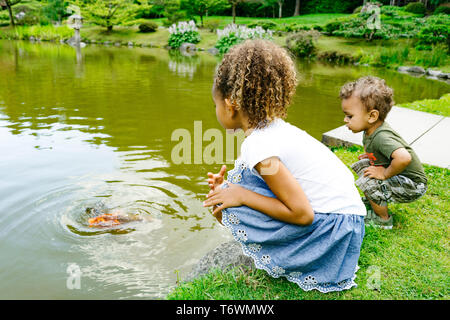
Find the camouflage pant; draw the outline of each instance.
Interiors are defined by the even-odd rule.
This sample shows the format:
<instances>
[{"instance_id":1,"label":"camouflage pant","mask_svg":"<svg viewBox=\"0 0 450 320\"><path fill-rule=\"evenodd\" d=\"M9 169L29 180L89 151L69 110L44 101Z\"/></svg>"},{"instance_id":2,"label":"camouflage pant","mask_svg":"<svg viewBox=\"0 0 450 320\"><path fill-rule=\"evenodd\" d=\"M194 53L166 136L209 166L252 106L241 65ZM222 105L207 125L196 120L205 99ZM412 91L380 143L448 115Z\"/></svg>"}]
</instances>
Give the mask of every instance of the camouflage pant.
<instances>
[{"instance_id":1,"label":"camouflage pant","mask_svg":"<svg viewBox=\"0 0 450 320\"><path fill-rule=\"evenodd\" d=\"M424 195L427 189L427 185L423 183L416 183L407 177L400 175L394 176L385 180L380 180L364 176L364 170L370 166L370 159L363 159L351 165L351 167L359 177L355 183L364 193L367 198L372 201L381 206L387 206L387 203L402 203L414 201Z\"/></svg>"}]
</instances>

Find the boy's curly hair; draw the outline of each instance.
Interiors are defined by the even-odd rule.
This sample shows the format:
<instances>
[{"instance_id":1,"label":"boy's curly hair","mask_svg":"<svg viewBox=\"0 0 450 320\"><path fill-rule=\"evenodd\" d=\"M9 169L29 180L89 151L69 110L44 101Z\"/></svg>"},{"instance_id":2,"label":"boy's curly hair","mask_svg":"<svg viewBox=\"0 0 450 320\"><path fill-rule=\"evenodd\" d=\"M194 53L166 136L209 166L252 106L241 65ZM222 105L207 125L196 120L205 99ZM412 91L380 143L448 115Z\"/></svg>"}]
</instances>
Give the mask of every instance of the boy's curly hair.
<instances>
[{"instance_id":1,"label":"boy's curly hair","mask_svg":"<svg viewBox=\"0 0 450 320\"><path fill-rule=\"evenodd\" d=\"M340 97L342 100L350 98L353 95L359 98L368 112L374 109L379 111L379 119L383 122L394 104L393 95L393 89L389 87L383 79L372 76L360 77L355 81L347 83L340 89Z\"/></svg>"},{"instance_id":2,"label":"boy's curly hair","mask_svg":"<svg viewBox=\"0 0 450 320\"><path fill-rule=\"evenodd\" d=\"M263 127L277 117L285 118L287 114L287 108L295 91L297 83L296 72L294 62L286 50L267 40L248 40L243 43L232 47L224 57L217 69L214 82L214 89L221 93L223 98L229 98L232 103L242 110L248 116L250 127Z\"/></svg>"}]
</instances>

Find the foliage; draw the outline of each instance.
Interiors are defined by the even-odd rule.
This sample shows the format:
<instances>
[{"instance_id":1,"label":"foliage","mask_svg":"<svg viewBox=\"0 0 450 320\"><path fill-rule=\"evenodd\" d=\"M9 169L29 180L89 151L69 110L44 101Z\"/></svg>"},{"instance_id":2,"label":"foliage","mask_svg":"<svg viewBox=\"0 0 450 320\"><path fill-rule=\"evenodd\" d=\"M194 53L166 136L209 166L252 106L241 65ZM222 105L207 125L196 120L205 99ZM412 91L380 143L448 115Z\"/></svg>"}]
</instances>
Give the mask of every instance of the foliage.
<instances>
[{"instance_id":1,"label":"foliage","mask_svg":"<svg viewBox=\"0 0 450 320\"><path fill-rule=\"evenodd\" d=\"M180 48L181 44L186 42L195 44L200 42L200 35L194 21L190 20L192 21L187 22L183 21L177 24L173 24L169 29L170 35L168 41L168 45L172 48Z\"/></svg>"},{"instance_id":2,"label":"foliage","mask_svg":"<svg viewBox=\"0 0 450 320\"><path fill-rule=\"evenodd\" d=\"M271 30L264 30L262 27L258 26L254 28L249 28L242 25L238 26L234 24L230 24L222 30L217 30L218 40L215 47L219 50L220 53L225 53L233 46L248 39L272 39L273 34Z\"/></svg>"},{"instance_id":3,"label":"foliage","mask_svg":"<svg viewBox=\"0 0 450 320\"><path fill-rule=\"evenodd\" d=\"M423 16L426 12L426 9L424 4L421 2L412 2L408 4L404 7L404 9L405 11L417 14L422 14Z\"/></svg>"},{"instance_id":4,"label":"foliage","mask_svg":"<svg viewBox=\"0 0 450 320\"><path fill-rule=\"evenodd\" d=\"M136 6L127 0L91 0L81 7L83 17L93 23L107 28L108 33L113 30L113 26L119 25L135 17L136 13Z\"/></svg>"},{"instance_id":5,"label":"foliage","mask_svg":"<svg viewBox=\"0 0 450 320\"><path fill-rule=\"evenodd\" d=\"M17 26L16 28L8 30L0 30L0 39L19 40L27 40L31 37L42 40L47 41L67 40L73 36L73 30L66 25L57 27L50 25L43 26L37 25L32 26Z\"/></svg>"},{"instance_id":6,"label":"foliage","mask_svg":"<svg viewBox=\"0 0 450 320\"><path fill-rule=\"evenodd\" d=\"M320 35L320 33L314 30L308 31L302 31L290 36L286 38L286 45L291 52L298 57L313 57L316 53L316 47L314 42L317 40Z\"/></svg>"},{"instance_id":7,"label":"foliage","mask_svg":"<svg viewBox=\"0 0 450 320\"><path fill-rule=\"evenodd\" d=\"M204 27L210 31L211 32L217 32L215 31L219 28L221 21L222 20L217 19L212 19L205 22Z\"/></svg>"},{"instance_id":8,"label":"foliage","mask_svg":"<svg viewBox=\"0 0 450 320\"><path fill-rule=\"evenodd\" d=\"M157 31L158 27L158 25L154 22L148 21L150 22L141 23L138 28L141 33L146 33L153 32Z\"/></svg>"},{"instance_id":9,"label":"foliage","mask_svg":"<svg viewBox=\"0 0 450 320\"><path fill-rule=\"evenodd\" d=\"M417 37L419 40L417 44L417 48L422 49L431 49L431 45L435 44L440 43L446 44L450 51L450 16L443 14L434 15L427 18L425 23L422 27L418 33Z\"/></svg>"},{"instance_id":10,"label":"foliage","mask_svg":"<svg viewBox=\"0 0 450 320\"><path fill-rule=\"evenodd\" d=\"M365 38L370 40L375 39L388 39L411 38L415 37L426 20L410 13L407 13L400 8L391 6L385 6L381 8L381 20L380 27L376 29L369 28L368 24L369 18L372 16L368 13L361 13L338 19L331 21L325 25L325 31L328 35L341 36L349 38Z\"/></svg>"},{"instance_id":11,"label":"foliage","mask_svg":"<svg viewBox=\"0 0 450 320\"><path fill-rule=\"evenodd\" d=\"M450 116L450 92L439 99L427 99L398 105L398 107L403 107L412 109L420 111L427 112L448 117Z\"/></svg>"},{"instance_id":12,"label":"foliage","mask_svg":"<svg viewBox=\"0 0 450 320\"><path fill-rule=\"evenodd\" d=\"M52 21L56 21L60 23L62 22L63 17L68 16L68 14L66 10L68 6L68 2L64 0L48 0L48 4L43 8L43 12L46 17Z\"/></svg>"},{"instance_id":13,"label":"foliage","mask_svg":"<svg viewBox=\"0 0 450 320\"><path fill-rule=\"evenodd\" d=\"M258 21L248 24L247 25L248 28L254 28L258 26L264 29L265 30L275 30L277 26L277 25L275 22L271 21Z\"/></svg>"},{"instance_id":14,"label":"foliage","mask_svg":"<svg viewBox=\"0 0 450 320\"><path fill-rule=\"evenodd\" d=\"M448 14L446 15L450 14L450 7L444 6L439 6L439 8L438 6L434 12L435 16L437 14Z\"/></svg>"},{"instance_id":15,"label":"foliage","mask_svg":"<svg viewBox=\"0 0 450 320\"><path fill-rule=\"evenodd\" d=\"M187 16L185 11L182 11L181 9L179 0L166 0L165 2L163 15L165 16L166 20L163 21L163 25L167 27L168 27L179 22L180 21L185 20Z\"/></svg>"},{"instance_id":16,"label":"foliage","mask_svg":"<svg viewBox=\"0 0 450 320\"><path fill-rule=\"evenodd\" d=\"M215 11L230 7L227 0L182 0L180 4L181 4L181 8L186 9L187 14L190 16L199 15L201 22L202 27L203 25L203 17L207 15L211 11Z\"/></svg>"},{"instance_id":17,"label":"foliage","mask_svg":"<svg viewBox=\"0 0 450 320\"><path fill-rule=\"evenodd\" d=\"M329 12L342 13L346 12L350 13L354 11L356 7L358 7L361 3L361 1L355 0L310 0L300 7L303 12L314 13L322 13Z\"/></svg>"}]
</instances>

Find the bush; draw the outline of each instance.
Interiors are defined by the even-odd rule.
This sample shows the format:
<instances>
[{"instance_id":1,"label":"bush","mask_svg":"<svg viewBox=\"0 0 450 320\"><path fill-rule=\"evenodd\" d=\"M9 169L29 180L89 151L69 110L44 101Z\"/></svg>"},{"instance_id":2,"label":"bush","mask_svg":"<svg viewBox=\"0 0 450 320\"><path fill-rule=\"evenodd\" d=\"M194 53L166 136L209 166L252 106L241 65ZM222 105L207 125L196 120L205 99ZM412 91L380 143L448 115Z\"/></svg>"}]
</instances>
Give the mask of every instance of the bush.
<instances>
[{"instance_id":1,"label":"bush","mask_svg":"<svg viewBox=\"0 0 450 320\"><path fill-rule=\"evenodd\" d=\"M311 57L315 55L316 51L315 41L316 41L320 34L314 30L309 31L302 31L295 34L286 38L286 45L290 51L298 57Z\"/></svg>"},{"instance_id":2,"label":"bush","mask_svg":"<svg viewBox=\"0 0 450 320\"><path fill-rule=\"evenodd\" d=\"M439 6L439 8L438 6L434 12L435 15L440 14L448 14L446 15L450 14L450 7L444 6Z\"/></svg>"},{"instance_id":3,"label":"bush","mask_svg":"<svg viewBox=\"0 0 450 320\"><path fill-rule=\"evenodd\" d=\"M208 20L208 21L204 23L204 28L208 29L211 32L216 32L219 26L221 21L217 19L211 19L213 20Z\"/></svg>"},{"instance_id":4,"label":"bush","mask_svg":"<svg viewBox=\"0 0 450 320\"><path fill-rule=\"evenodd\" d=\"M423 3L419 2L412 2L408 4L404 7L404 9L405 11L417 14L422 14L423 16L426 12L426 9Z\"/></svg>"},{"instance_id":5,"label":"bush","mask_svg":"<svg viewBox=\"0 0 450 320\"><path fill-rule=\"evenodd\" d=\"M139 32L144 33L148 33L157 31L158 27L158 25L154 22L146 22L139 25Z\"/></svg>"},{"instance_id":6,"label":"bush","mask_svg":"<svg viewBox=\"0 0 450 320\"><path fill-rule=\"evenodd\" d=\"M422 26L417 36L418 40L417 47L419 49L431 49L431 46L435 44L441 43L445 45L450 49L450 15L440 14L438 15L433 15L426 19L426 23Z\"/></svg>"},{"instance_id":7,"label":"bush","mask_svg":"<svg viewBox=\"0 0 450 320\"><path fill-rule=\"evenodd\" d=\"M218 40L215 47L219 50L220 53L225 53L233 46L245 40L250 39L272 39L272 34L273 34L271 30L264 30L262 27L258 26L255 28L249 28L245 26L239 26L232 24L226 27L222 30L217 30Z\"/></svg>"},{"instance_id":8,"label":"bush","mask_svg":"<svg viewBox=\"0 0 450 320\"><path fill-rule=\"evenodd\" d=\"M277 24L271 21L255 21L257 22L253 22L247 25L248 28L255 28L258 26L264 29L265 30L274 30L277 28Z\"/></svg>"},{"instance_id":9,"label":"bush","mask_svg":"<svg viewBox=\"0 0 450 320\"><path fill-rule=\"evenodd\" d=\"M187 22L183 21L177 24L173 24L169 29L170 35L168 41L168 45L173 48L180 48L181 44L186 42L195 44L200 42L200 35L194 21L190 20L192 21Z\"/></svg>"}]
</instances>

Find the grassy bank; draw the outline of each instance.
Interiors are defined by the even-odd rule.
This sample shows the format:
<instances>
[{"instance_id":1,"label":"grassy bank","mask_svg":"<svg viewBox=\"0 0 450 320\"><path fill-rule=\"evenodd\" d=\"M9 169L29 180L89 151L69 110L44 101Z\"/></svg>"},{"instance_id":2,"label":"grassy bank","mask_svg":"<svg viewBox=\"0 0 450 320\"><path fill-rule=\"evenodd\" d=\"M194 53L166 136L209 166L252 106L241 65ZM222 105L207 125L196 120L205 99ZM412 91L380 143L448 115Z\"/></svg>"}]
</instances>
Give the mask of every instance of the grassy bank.
<instances>
[{"instance_id":1,"label":"grassy bank","mask_svg":"<svg viewBox=\"0 0 450 320\"><path fill-rule=\"evenodd\" d=\"M448 269L449 263L448 228L449 196L450 170L425 165L425 171L429 180L428 192L421 199L412 203L391 205L390 209L394 214L394 230L383 230L367 227L359 261L360 269L357 274L356 282L358 287L342 292L323 294L314 290L307 292L302 291L298 286L282 278L276 279L269 276L263 271L238 268L225 273L219 270L215 270L207 275L190 282L182 282L166 298L171 299L314 299L449 299L450 279ZM334 149L335 154L348 166L357 160L357 155L363 152L361 147ZM380 284L379 290L371 290L371 279L379 275Z\"/></svg>"},{"instance_id":2,"label":"grassy bank","mask_svg":"<svg viewBox=\"0 0 450 320\"><path fill-rule=\"evenodd\" d=\"M431 113L448 117L450 117L450 93L443 95L440 99L428 99L416 101L410 103L406 103L398 105L400 107L410 108L411 109Z\"/></svg>"},{"instance_id":3,"label":"grassy bank","mask_svg":"<svg viewBox=\"0 0 450 320\"><path fill-rule=\"evenodd\" d=\"M360 39L350 39L339 37L322 35L317 42L317 56L321 56L325 53L331 52L349 57L363 65L368 65L395 69L399 66L408 66L417 65L450 73L450 65L449 56L444 48L436 47L429 51L424 50L420 51L415 49L412 39L383 40L374 40L370 42ZM114 27L113 31L108 33L105 28L93 25L85 25L81 30L81 37L85 40L95 40L98 44L107 41L112 44L117 43L124 45L131 41L136 45L149 45L157 47L166 47L169 36L168 30L162 26L162 19L153 19L161 26L156 33L141 33L136 25ZM28 40L31 36L46 41L57 41L70 38L74 32L66 26L58 27L51 26L42 26L18 27L14 30L9 27L0 27L0 39ZM265 19L275 22L280 25L296 23L311 27L316 26L322 26L337 16L344 16L340 14L316 14L280 19ZM214 47L217 41L217 34L206 28L200 28L201 41L196 45L200 48L206 49ZM211 21L219 22L218 28L222 28L231 22L231 17L205 17L205 25ZM251 18L237 17L237 24L245 24L265 20L260 18ZM280 45L285 46L287 35L274 35L274 42Z\"/></svg>"}]
</instances>

